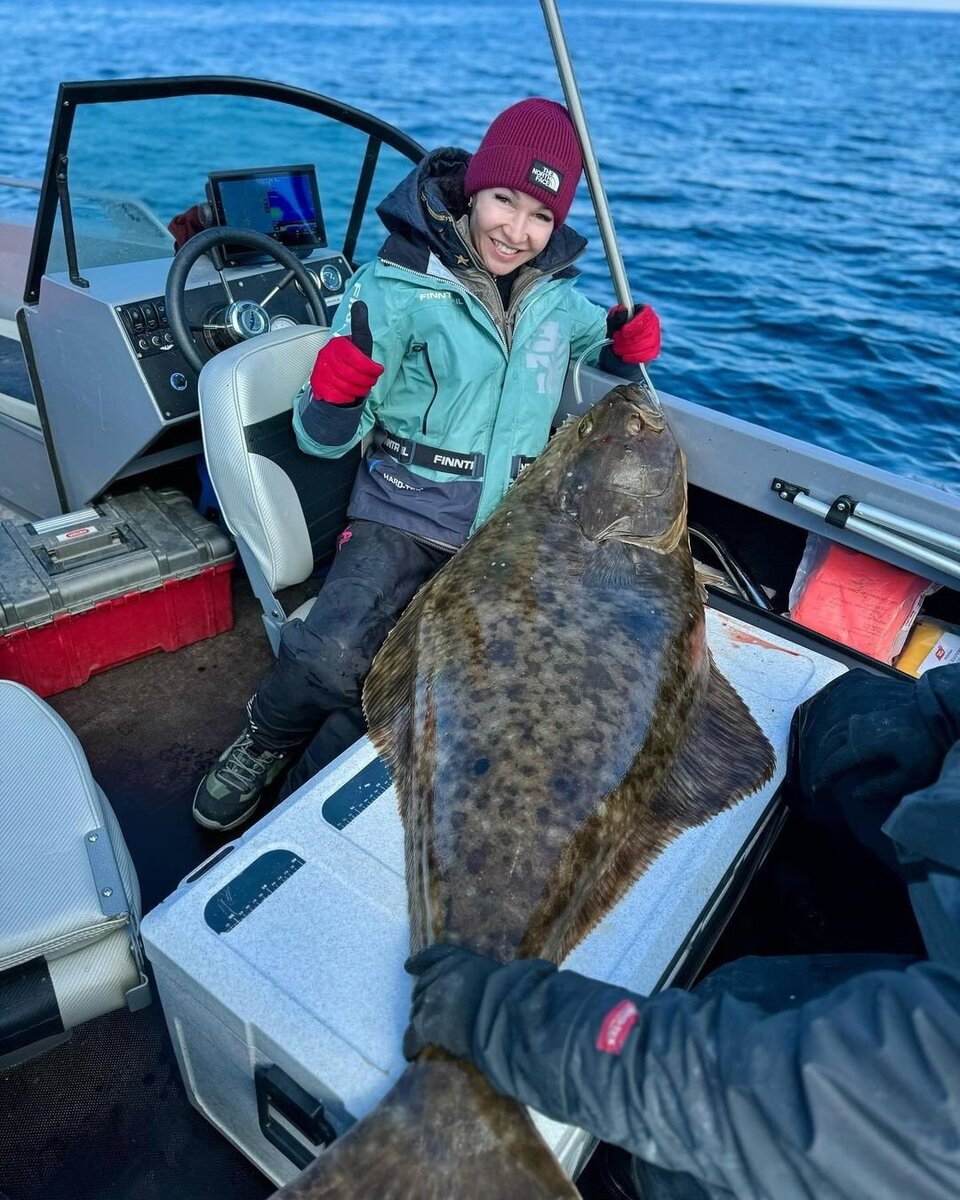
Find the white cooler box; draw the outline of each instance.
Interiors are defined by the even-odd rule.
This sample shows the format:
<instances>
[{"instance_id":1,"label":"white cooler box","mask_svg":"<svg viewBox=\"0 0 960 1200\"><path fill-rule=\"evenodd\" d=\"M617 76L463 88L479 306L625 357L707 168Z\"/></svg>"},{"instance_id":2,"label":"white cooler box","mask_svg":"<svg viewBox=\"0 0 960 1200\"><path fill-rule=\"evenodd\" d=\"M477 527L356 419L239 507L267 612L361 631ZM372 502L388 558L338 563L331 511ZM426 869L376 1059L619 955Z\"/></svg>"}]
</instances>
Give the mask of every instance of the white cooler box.
<instances>
[{"instance_id":1,"label":"white cooler box","mask_svg":"<svg viewBox=\"0 0 960 1200\"><path fill-rule=\"evenodd\" d=\"M410 981L401 968L409 948L401 823L385 768L365 738L237 841L215 854L142 922L142 933L188 1093L195 1106L276 1184L287 1182L329 1142L372 1108L405 1068L400 1042L408 1018ZM599 926L570 955L566 964L583 973L648 994L663 987L705 952L751 871L779 815L773 799L783 768L773 783L702 827L687 831L665 851ZM783 762L791 717L797 705L844 669L836 663L710 611L708 634L717 664L749 705ZM571 1176L577 1173L594 1143L587 1133L532 1114L543 1135Z\"/></svg>"}]
</instances>

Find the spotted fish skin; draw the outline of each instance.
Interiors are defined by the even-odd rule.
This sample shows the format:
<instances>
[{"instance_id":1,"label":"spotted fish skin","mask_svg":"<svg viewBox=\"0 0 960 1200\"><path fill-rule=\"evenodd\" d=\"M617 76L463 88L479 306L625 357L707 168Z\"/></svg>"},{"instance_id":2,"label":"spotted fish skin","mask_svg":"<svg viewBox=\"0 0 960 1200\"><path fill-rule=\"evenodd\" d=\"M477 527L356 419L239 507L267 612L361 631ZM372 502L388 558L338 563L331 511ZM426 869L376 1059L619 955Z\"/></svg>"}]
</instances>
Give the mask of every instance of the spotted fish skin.
<instances>
[{"instance_id":1,"label":"spotted fish skin","mask_svg":"<svg viewBox=\"0 0 960 1200\"><path fill-rule=\"evenodd\" d=\"M391 768L403 817L412 949L445 939L506 959L519 955L562 959L607 912L670 841L753 791L772 774L773 752L741 700L712 664L706 641L702 591L696 578L687 535L685 462L658 405L637 384L616 387L580 420L567 423L474 537L414 598L375 661L363 693L371 738ZM521 1107L494 1094L471 1067L427 1050L373 1114L307 1171L295 1195L318 1200L351 1195L554 1199L576 1197ZM389 1166L372 1166L387 1123L406 1150L388 1154ZM426 1137L441 1108L446 1137ZM485 1148L482 1162L468 1149L475 1134ZM349 1190L362 1177L364 1190Z\"/></svg>"}]
</instances>

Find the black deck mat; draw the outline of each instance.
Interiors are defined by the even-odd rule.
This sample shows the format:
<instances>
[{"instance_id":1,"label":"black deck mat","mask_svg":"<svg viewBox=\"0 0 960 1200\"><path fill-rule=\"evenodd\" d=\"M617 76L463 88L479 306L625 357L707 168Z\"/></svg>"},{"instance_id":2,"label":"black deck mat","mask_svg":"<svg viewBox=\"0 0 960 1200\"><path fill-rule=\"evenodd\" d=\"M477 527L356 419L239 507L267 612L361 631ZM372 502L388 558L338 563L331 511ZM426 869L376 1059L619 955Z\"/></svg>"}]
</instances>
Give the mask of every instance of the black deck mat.
<instances>
[{"instance_id":1,"label":"black deck mat","mask_svg":"<svg viewBox=\"0 0 960 1200\"><path fill-rule=\"evenodd\" d=\"M49 701L80 738L93 773L114 808L140 879L144 913L168 895L183 877L221 845L236 838L243 829L219 836L196 825L191 812L193 793L202 774L243 727L246 701L273 660L257 604L240 573L235 572L234 597L235 626L231 631L169 653L157 653L92 677L84 686L52 696ZM290 612L311 590L310 585L283 595Z\"/></svg>"},{"instance_id":2,"label":"black deck mat","mask_svg":"<svg viewBox=\"0 0 960 1200\"><path fill-rule=\"evenodd\" d=\"M188 1103L160 1008L157 1002L140 1012L117 1011L77 1028L68 1042L0 1075L0 1189L12 1200L217 1200L260 1200L275 1191L274 1186Z\"/></svg>"}]
</instances>

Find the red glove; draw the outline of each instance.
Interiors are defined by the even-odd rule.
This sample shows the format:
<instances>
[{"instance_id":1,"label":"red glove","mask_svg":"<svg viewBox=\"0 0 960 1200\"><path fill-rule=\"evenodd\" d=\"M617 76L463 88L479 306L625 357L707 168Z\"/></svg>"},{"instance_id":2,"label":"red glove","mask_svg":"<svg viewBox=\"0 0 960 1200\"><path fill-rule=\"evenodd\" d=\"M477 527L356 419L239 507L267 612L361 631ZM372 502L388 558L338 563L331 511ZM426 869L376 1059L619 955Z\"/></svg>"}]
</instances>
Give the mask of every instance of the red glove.
<instances>
[{"instance_id":1,"label":"red glove","mask_svg":"<svg viewBox=\"0 0 960 1200\"><path fill-rule=\"evenodd\" d=\"M310 379L314 400L340 405L351 404L365 398L385 369L371 358L373 344L368 321L367 305L359 300L351 306L351 335L332 337L319 351Z\"/></svg>"},{"instance_id":2,"label":"red glove","mask_svg":"<svg viewBox=\"0 0 960 1200\"><path fill-rule=\"evenodd\" d=\"M642 305L631 319L627 320L627 310L622 306L615 306L609 311L607 319L607 331L612 340L613 353L621 360L628 363L648 363L658 356L661 346L661 329L659 317L650 305Z\"/></svg>"}]
</instances>

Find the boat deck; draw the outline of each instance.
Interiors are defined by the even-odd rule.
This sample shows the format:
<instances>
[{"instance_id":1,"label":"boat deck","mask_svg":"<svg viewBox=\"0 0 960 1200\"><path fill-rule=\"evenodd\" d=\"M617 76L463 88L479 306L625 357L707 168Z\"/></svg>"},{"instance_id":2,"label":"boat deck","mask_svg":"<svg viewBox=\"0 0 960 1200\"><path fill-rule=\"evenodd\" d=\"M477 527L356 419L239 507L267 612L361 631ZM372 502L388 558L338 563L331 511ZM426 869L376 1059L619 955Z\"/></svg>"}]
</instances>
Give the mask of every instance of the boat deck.
<instances>
[{"instance_id":1,"label":"boat deck","mask_svg":"<svg viewBox=\"0 0 960 1200\"><path fill-rule=\"evenodd\" d=\"M200 1197L252 1200L270 1195L274 1187L187 1103L159 1003L135 1013L119 1011L78 1028L68 1042L0 1076L0 1195L12 1200L182 1200ZM183 876L233 835L213 835L196 826L189 811L197 777L242 725L244 703L271 660L257 605L240 573L236 573L234 630L169 654L156 654L93 677L85 686L51 697L51 704L79 735L94 773L115 808L139 875L145 912L171 892ZM825 846L812 832L790 821L713 952L708 967L748 953L793 953L879 950L923 952L907 904L886 886L881 871L864 854L852 861L850 847ZM579 1182L585 1197L614 1196L607 1157L596 1155ZM308 585L283 597L298 602Z\"/></svg>"}]
</instances>

